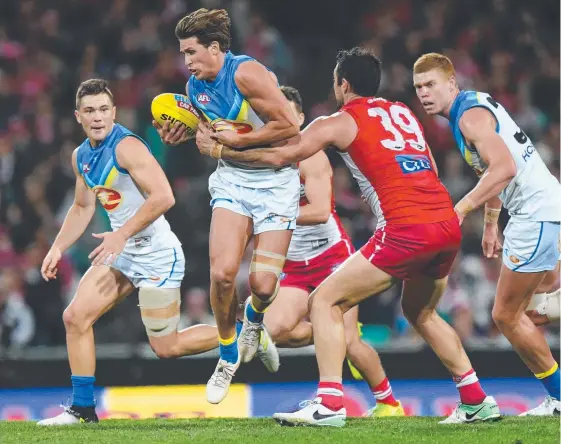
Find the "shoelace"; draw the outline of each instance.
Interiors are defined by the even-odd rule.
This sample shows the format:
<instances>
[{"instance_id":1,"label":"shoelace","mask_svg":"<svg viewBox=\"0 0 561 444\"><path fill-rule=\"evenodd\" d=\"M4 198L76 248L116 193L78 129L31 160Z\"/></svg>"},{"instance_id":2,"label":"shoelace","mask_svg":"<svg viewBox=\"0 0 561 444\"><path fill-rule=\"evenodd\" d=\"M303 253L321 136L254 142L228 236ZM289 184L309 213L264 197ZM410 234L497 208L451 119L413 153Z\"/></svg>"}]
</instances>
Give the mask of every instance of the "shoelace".
<instances>
[{"instance_id":1,"label":"shoelace","mask_svg":"<svg viewBox=\"0 0 561 444\"><path fill-rule=\"evenodd\" d=\"M226 388L227 382L233 378L235 370L227 364L219 364L219 365L212 376L212 385L222 388Z\"/></svg>"},{"instance_id":2,"label":"shoelace","mask_svg":"<svg viewBox=\"0 0 561 444\"><path fill-rule=\"evenodd\" d=\"M249 346L254 346L255 342L259 342L260 339L261 327L260 325L250 325L244 330L244 333L240 339L244 345Z\"/></svg>"},{"instance_id":3,"label":"shoelace","mask_svg":"<svg viewBox=\"0 0 561 444\"><path fill-rule=\"evenodd\" d=\"M321 403L315 400L304 400L298 403L298 407L302 409L310 405L314 404L318 404Z\"/></svg>"}]
</instances>

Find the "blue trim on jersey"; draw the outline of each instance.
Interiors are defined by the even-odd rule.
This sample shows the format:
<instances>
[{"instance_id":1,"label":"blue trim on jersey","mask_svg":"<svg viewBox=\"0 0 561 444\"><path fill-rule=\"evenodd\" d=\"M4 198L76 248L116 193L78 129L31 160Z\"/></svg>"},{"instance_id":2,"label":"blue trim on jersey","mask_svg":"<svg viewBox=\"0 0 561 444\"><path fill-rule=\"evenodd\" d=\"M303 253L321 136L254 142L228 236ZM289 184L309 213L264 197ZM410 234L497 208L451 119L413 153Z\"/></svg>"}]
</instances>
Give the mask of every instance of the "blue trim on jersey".
<instances>
[{"instance_id":1,"label":"blue trim on jersey","mask_svg":"<svg viewBox=\"0 0 561 444\"><path fill-rule=\"evenodd\" d=\"M213 207L216 202L222 200L226 201L230 203L233 203L233 200L228 198L214 198L216 199L212 199L210 203L210 206Z\"/></svg>"},{"instance_id":2,"label":"blue trim on jersey","mask_svg":"<svg viewBox=\"0 0 561 444\"><path fill-rule=\"evenodd\" d=\"M121 174L129 174L127 170L121 167L118 163L116 156L116 148L119 142L126 137L134 137L141 141L147 148L151 152L149 145L143 139L126 128L119 124L115 123L113 129L103 141L96 147L92 147L88 138L79 146L76 160L79 173L82 175L88 187L93 188L96 186L103 186L114 166Z\"/></svg>"},{"instance_id":3,"label":"blue trim on jersey","mask_svg":"<svg viewBox=\"0 0 561 444\"><path fill-rule=\"evenodd\" d=\"M544 222L540 222L540 232L536 246L535 250L527 261L514 268L513 271L517 271L520 268L530 263L536 254L539 248L540 243L542 238L544 226Z\"/></svg>"},{"instance_id":4,"label":"blue trim on jersey","mask_svg":"<svg viewBox=\"0 0 561 444\"><path fill-rule=\"evenodd\" d=\"M173 248L174 254L174 262L173 262L169 276L162 282L156 287L160 287L162 286L166 283L168 279L170 279L174 271L175 266L177 262L177 253L175 248Z\"/></svg>"},{"instance_id":5,"label":"blue trim on jersey","mask_svg":"<svg viewBox=\"0 0 561 444\"><path fill-rule=\"evenodd\" d=\"M496 126L495 131L499 134L500 126L498 120L491 110L492 105L489 103L480 102L478 92L474 91L467 91L463 90L458 94L453 103L450 111L449 120L449 124L452 130L455 141L460 152L463 157L466 158L466 149L473 154L477 153L476 149L467 144L459 126L459 122L464 112L472 108L481 107L489 110L493 115L496 121Z\"/></svg>"},{"instance_id":6,"label":"blue trim on jersey","mask_svg":"<svg viewBox=\"0 0 561 444\"><path fill-rule=\"evenodd\" d=\"M215 80L214 81L202 80L198 80L193 76L190 77L187 84L187 90L189 98L192 104L207 116L210 120L221 119L235 120L240 111L243 102L245 98L238 88L234 77L239 65L247 61L256 61L253 58L246 55L234 55L229 51L225 54L224 63ZM201 95L201 101L198 100Z\"/></svg>"}]
</instances>

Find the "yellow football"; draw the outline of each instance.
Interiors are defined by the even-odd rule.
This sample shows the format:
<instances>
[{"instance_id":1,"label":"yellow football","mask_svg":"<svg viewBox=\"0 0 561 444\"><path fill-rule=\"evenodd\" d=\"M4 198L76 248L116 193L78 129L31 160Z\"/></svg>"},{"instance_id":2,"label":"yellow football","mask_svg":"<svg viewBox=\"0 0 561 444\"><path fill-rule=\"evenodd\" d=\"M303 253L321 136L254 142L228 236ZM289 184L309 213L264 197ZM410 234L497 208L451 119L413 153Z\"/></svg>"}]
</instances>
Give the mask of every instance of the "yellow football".
<instances>
[{"instance_id":1,"label":"yellow football","mask_svg":"<svg viewBox=\"0 0 561 444\"><path fill-rule=\"evenodd\" d=\"M197 110L192 106L188 97L180 94L167 93L163 93L154 98L151 105L151 110L154 120L163 126L167 120L172 124L179 122L185 124L189 138L195 137L200 119Z\"/></svg>"}]
</instances>

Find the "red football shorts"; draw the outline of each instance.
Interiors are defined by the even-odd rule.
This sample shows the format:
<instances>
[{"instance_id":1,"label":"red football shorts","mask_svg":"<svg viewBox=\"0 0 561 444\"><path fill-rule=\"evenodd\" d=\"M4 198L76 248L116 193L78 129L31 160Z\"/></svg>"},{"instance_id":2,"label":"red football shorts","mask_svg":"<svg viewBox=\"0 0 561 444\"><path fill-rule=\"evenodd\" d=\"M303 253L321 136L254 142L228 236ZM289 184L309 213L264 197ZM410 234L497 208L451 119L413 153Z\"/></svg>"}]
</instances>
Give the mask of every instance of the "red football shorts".
<instances>
[{"instance_id":1,"label":"red football shorts","mask_svg":"<svg viewBox=\"0 0 561 444\"><path fill-rule=\"evenodd\" d=\"M365 245L360 250L364 257L375 266L393 277L403 280L408 280L417 275L425 275L437 279L443 278L449 274L453 263L460 248L461 240L461 230L458 220L455 216L453 219L440 222L426 224L404 225L394 224L378 229Z\"/></svg>"},{"instance_id":2,"label":"red football shorts","mask_svg":"<svg viewBox=\"0 0 561 444\"><path fill-rule=\"evenodd\" d=\"M354 253L354 249L349 240L341 240L330 248L318 256L306 261L294 261L286 260L281 277L280 287L292 287L299 288L310 293L324 280L331 274L349 257Z\"/></svg>"}]
</instances>

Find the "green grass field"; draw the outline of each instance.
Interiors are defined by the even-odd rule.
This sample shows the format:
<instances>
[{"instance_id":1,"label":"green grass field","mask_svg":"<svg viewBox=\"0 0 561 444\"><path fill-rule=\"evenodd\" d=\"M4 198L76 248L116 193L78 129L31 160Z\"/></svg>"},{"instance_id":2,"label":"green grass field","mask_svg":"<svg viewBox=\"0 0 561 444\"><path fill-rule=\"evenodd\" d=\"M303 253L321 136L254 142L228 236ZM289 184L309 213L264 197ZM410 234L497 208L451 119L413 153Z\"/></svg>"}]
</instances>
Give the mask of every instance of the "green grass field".
<instances>
[{"instance_id":1,"label":"green grass field","mask_svg":"<svg viewBox=\"0 0 561 444\"><path fill-rule=\"evenodd\" d=\"M437 425L437 418L417 417L413 418L351 419L344 428L295 428L281 427L270 419L209 419L175 420L164 419L152 420L106 420L101 423L51 428L40 428L31 422L0 422L0 444L43 443L59 444L70 443L102 444L113 443L182 443L191 442L196 444L249 443L325 444L350 442L357 444L383 443L388 444L422 443L441 444L469 443L480 444L530 444L537 443L552 444L560 442L560 423L558 418L524 418L508 417L495 423L454 426Z\"/></svg>"}]
</instances>

